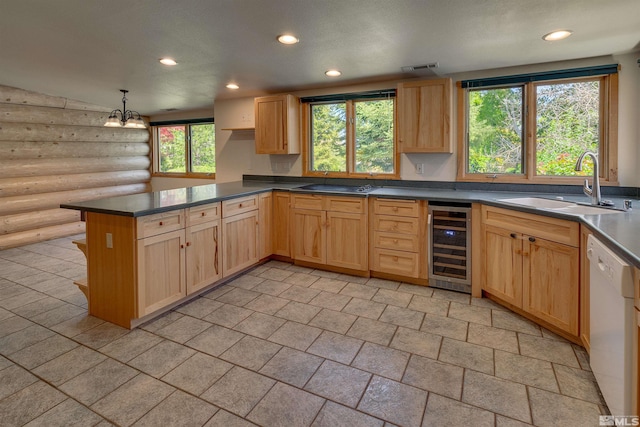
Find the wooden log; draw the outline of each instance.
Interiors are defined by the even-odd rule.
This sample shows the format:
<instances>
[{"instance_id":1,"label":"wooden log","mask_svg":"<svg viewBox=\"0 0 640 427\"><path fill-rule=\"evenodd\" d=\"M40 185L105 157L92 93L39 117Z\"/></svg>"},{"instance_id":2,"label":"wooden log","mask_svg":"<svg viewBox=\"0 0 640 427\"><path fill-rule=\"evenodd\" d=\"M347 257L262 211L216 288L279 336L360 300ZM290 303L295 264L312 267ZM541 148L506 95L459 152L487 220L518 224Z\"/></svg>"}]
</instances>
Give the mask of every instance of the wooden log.
<instances>
[{"instance_id":1,"label":"wooden log","mask_svg":"<svg viewBox=\"0 0 640 427\"><path fill-rule=\"evenodd\" d=\"M0 122L9 123L33 123L57 125L103 126L109 116L109 112L70 110L57 108L20 105L0 104Z\"/></svg>"},{"instance_id":2,"label":"wooden log","mask_svg":"<svg viewBox=\"0 0 640 427\"><path fill-rule=\"evenodd\" d=\"M32 211L50 209L55 208L64 203L69 203L102 198L116 196L146 192L150 190L150 185L145 183L134 184L117 186L75 190L52 193L18 196L0 198L0 212L3 215L9 215Z\"/></svg>"},{"instance_id":3,"label":"wooden log","mask_svg":"<svg viewBox=\"0 0 640 427\"><path fill-rule=\"evenodd\" d=\"M43 106L59 108L64 108L66 102L66 98L47 95L39 93L8 86L0 85L0 103L17 104L39 106Z\"/></svg>"},{"instance_id":4,"label":"wooden log","mask_svg":"<svg viewBox=\"0 0 640 427\"><path fill-rule=\"evenodd\" d=\"M80 101L67 98L64 108L68 110L96 111L99 112L106 112L108 113L114 109L114 106L110 107L100 106ZM117 105L117 102L113 105Z\"/></svg>"},{"instance_id":5,"label":"wooden log","mask_svg":"<svg viewBox=\"0 0 640 427\"><path fill-rule=\"evenodd\" d=\"M147 156L150 152L149 143L106 142L78 142L40 141L36 142L32 141L0 141L0 159L7 160L44 158L71 158L104 157L143 156Z\"/></svg>"},{"instance_id":6,"label":"wooden log","mask_svg":"<svg viewBox=\"0 0 640 427\"><path fill-rule=\"evenodd\" d=\"M80 221L80 212L72 210L58 208L53 209L29 212L18 214L4 216L0 217L0 235L8 234L26 231L49 226L64 224Z\"/></svg>"},{"instance_id":7,"label":"wooden log","mask_svg":"<svg viewBox=\"0 0 640 427\"><path fill-rule=\"evenodd\" d=\"M150 161L149 157L143 156L137 156L133 157L115 157L93 158L73 158L62 161L54 158L48 159L8 160L0 160L0 178L4 178L47 175L66 174L78 174L96 172L121 171L132 170L142 170L150 168Z\"/></svg>"},{"instance_id":8,"label":"wooden log","mask_svg":"<svg viewBox=\"0 0 640 427\"><path fill-rule=\"evenodd\" d=\"M134 171L123 171L65 175L34 176L28 177L17 177L0 179L0 198L13 196L66 191L79 189L112 186L147 182L151 179L149 170L136 170Z\"/></svg>"},{"instance_id":9,"label":"wooden log","mask_svg":"<svg viewBox=\"0 0 640 427\"><path fill-rule=\"evenodd\" d=\"M64 237L84 233L85 231L85 222L73 222L73 223L44 227L26 231L4 235L0 235L0 250L11 248L52 239Z\"/></svg>"},{"instance_id":10,"label":"wooden log","mask_svg":"<svg viewBox=\"0 0 640 427\"><path fill-rule=\"evenodd\" d=\"M29 123L8 123L0 122L0 140L7 141L62 141L95 142L147 142L149 139L149 129L112 128L101 126L56 125Z\"/></svg>"}]
</instances>

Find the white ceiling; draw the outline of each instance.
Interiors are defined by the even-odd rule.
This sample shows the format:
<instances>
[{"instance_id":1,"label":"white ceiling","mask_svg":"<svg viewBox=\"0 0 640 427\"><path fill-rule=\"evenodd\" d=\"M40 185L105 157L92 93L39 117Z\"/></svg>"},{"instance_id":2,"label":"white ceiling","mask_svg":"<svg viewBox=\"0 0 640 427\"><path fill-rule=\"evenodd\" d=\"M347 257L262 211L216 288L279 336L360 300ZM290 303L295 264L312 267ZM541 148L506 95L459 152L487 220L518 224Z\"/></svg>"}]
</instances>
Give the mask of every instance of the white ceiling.
<instances>
[{"instance_id":1,"label":"white ceiling","mask_svg":"<svg viewBox=\"0 0 640 427\"><path fill-rule=\"evenodd\" d=\"M623 53L640 49L640 0L181 0L0 0L0 84L22 88L115 108L120 105L120 89L130 89L128 106L148 116L173 108L185 110L211 107L215 98L253 95L263 91L271 92L397 78L402 66L439 62L438 74L443 74ZM574 34L564 41L551 43L540 40L543 34L562 28L574 30ZM276 36L289 31L300 37L300 44L285 47L276 41ZM165 56L174 57L180 64L172 68L159 64L158 59ZM323 74L329 68L341 69L342 77L331 79ZM242 88L234 93L224 87L231 80Z\"/></svg>"}]
</instances>

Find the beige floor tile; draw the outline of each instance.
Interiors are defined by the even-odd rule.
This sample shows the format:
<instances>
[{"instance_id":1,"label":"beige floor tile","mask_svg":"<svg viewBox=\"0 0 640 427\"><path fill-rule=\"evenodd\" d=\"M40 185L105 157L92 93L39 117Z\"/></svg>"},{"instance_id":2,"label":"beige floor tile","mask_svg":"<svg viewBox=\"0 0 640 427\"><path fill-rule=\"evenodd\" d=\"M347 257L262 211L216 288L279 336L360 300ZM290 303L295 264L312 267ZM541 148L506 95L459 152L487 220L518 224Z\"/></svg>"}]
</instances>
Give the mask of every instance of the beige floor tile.
<instances>
[{"instance_id":1,"label":"beige floor tile","mask_svg":"<svg viewBox=\"0 0 640 427\"><path fill-rule=\"evenodd\" d=\"M350 296L355 298L359 298L369 300L378 292L378 288L372 286L368 286L363 284L351 283L349 282L340 292L340 294Z\"/></svg>"},{"instance_id":2,"label":"beige floor tile","mask_svg":"<svg viewBox=\"0 0 640 427\"><path fill-rule=\"evenodd\" d=\"M389 345L389 343L393 337L397 327L394 325L370 319L359 317L353 324L347 333L348 336L383 345Z\"/></svg>"},{"instance_id":3,"label":"beige floor tile","mask_svg":"<svg viewBox=\"0 0 640 427\"><path fill-rule=\"evenodd\" d=\"M559 392L558 385L554 371L550 362L545 361L498 350L495 350L495 375L498 377L520 383L555 392Z\"/></svg>"},{"instance_id":4,"label":"beige floor tile","mask_svg":"<svg viewBox=\"0 0 640 427\"><path fill-rule=\"evenodd\" d=\"M388 323L413 329L419 329L422 323L425 314L421 312L405 308L398 307L393 305L387 305L379 320Z\"/></svg>"},{"instance_id":5,"label":"beige floor tile","mask_svg":"<svg viewBox=\"0 0 640 427\"><path fill-rule=\"evenodd\" d=\"M372 376L370 373L327 360L320 367L306 385L305 389L326 398L350 407L355 408L364 392Z\"/></svg>"},{"instance_id":6,"label":"beige floor tile","mask_svg":"<svg viewBox=\"0 0 640 427\"><path fill-rule=\"evenodd\" d=\"M427 297L432 297L434 289L426 286L416 285L405 283L401 283L397 290L401 292L411 293L411 294L424 296Z\"/></svg>"},{"instance_id":7,"label":"beige floor tile","mask_svg":"<svg viewBox=\"0 0 640 427\"><path fill-rule=\"evenodd\" d=\"M493 375L494 373L494 365L493 350L490 348L447 338L444 337L438 360L463 367Z\"/></svg>"},{"instance_id":8,"label":"beige floor tile","mask_svg":"<svg viewBox=\"0 0 640 427\"><path fill-rule=\"evenodd\" d=\"M183 314L173 311L169 311L161 316L146 323L140 326L140 329L150 332L154 332L176 321L184 316Z\"/></svg>"},{"instance_id":9,"label":"beige floor tile","mask_svg":"<svg viewBox=\"0 0 640 427\"><path fill-rule=\"evenodd\" d=\"M271 335L287 321L287 320L261 313L255 312L239 323L234 328L235 330L257 337L265 339Z\"/></svg>"},{"instance_id":10,"label":"beige floor tile","mask_svg":"<svg viewBox=\"0 0 640 427\"><path fill-rule=\"evenodd\" d=\"M302 303L308 303L321 292L316 289L311 289L300 286L294 285L279 295L281 298L285 298L294 301Z\"/></svg>"},{"instance_id":11,"label":"beige floor tile","mask_svg":"<svg viewBox=\"0 0 640 427\"><path fill-rule=\"evenodd\" d=\"M332 278L325 277L321 277L321 278L313 283L310 287L311 288L333 293L336 294L340 292L348 283L345 281L339 280Z\"/></svg>"},{"instance_id":12,"label":"beige floor tile","mask_svg":"<svg viewBox=\"0 0 640 427\"><path fill-rule=\"evenodd\" d=\"M581 368L581 369L589 371L591 371L589 355L584 347L579 346L575 344L572 344L575 353Z\"/></svg>"},{"instance_id":13,"label":"beige floor tile","mask_svg":"<svg viewBox=\"0 0 640 427\"><path fill-rule=\"evenodd\" d=\"M378 319L386 307L387 305L358 298L352 298L350 302L343 308L343 312L376 320Z\"/></svg>"},{"instance_id":14,"label":"beige floor tile","mask_svg":"<svg viewBox=\"0 0 640 427\"><path fill-rule=\"evenodd\" d=\"M103 418L98 415L79 403L72 399L67 399L49 410L25 425L25 427L41 427L64 426L96 426Z\"/></svg>"},{"instance_id":15,"label":"beige floor tile","mask_svg":"<svg viewBox=\"0 0 640 427\"><path fill-rule=\"evenodd\" d=\"M341 334L345 334L357 319L357 316L327 309L323 309L307 324Z\"/></svg>"},{"instance_id":16,"label":"beige floor tile","mask_svg":"<svg viewBox=\"0 0 640 427\"><path fill-rule=\"evenodd\" d=\"M230 304L238 306L243 306L258 297L260 293L249 290L242 289L238 288L234 288L218 297L215 299L226 304Z\"/></svg>"},{"instance_id":17,"label":"beige floor tile","mask_svg":"<svg viewBox=\"0 0 640 427\"><path fill-rule=\"evenodd\" d=\"M176 309L176 311L189 316L201 319L212 313L215 310L221 307L224 303L206 298L200 297L181 306Z\"/></svg>"},{"instance_id":18,"label":"beige floor tile","mask_svg":"<svg viewBox=\"0 0 640 427\"><path fill-rule=\"evenodd\" d=\"M31 346L39 342L55 335L55 333L39 325L32 325L0 338L0 354L6 356Z\"/></svg>"},{"instance_id":19,"label":"beige floor tile","mask_svg":"<svg viewBox=\"0 0 640 427\"><path fill-rule=\"evenodd\" d=\"M561 394L594 403L606 405L601 395L595 378L592 372L556 364L554 367L559 385Z\"/></svg>"},{"instance_id":20,"label":"beige floor tile","mask_svg":"<svg viewBox=\"0 0 640 427\"><path fill-rule=\"evenodd\" d=\"M203 352L217 357L245 336L244 334L216 325L213 325L208 329L185 343L186 345Z\"/></svg>"},{"instance_id":21,"label":"beige floor tile","mask_svg":"<svg viewBox=\"0 0 640 427\"><path fill-rule=\"evenodd\" d=\"M469 370L465 372L462 401L524 422L531 423L531 416L526 388L524 385L501 379L475 371Z\"/></svg>"},{"instance_id":22,"label":"beige floor tile","mask_svg":"<svg viewBox=\"0 0 640 427\"><path fill-rule=\"evenodd\" d=\"M492 322L491 314L491 310L483 307L474 306L467 304L463 304L456 302L451 302L448 314L448 317L488 326L491 326Z\"/></svg>"},{"instance_id":23,"label":"beige floor tile","mask_svg":"<svg viewBox=\"0 0 640 427\"><path fill-rule=\"evenodd\" d=\"M16 314L26 318L31 319L50 310L52 310L68 304L56 298L47 296L44 298L38 299L38 300L28 304L23 305L12 310Z\"/></svg>"},{"instance_id":24,"label":"beige floor tile","mask_svg":"<svg viewBox=\"0 0 640 427\"><path fill-rule=\"evenodd\" d=\"M225 304L203 318L203 320L212 323L229 328L233 328L239 323L250 316L254 312L251 310L229 304Z\"/></svg>"},{"instance_id":25,"label":"beige floor tile","mask_svg":"<svg viewBox=\"0 0 640 427\"><path fill-rule=\"evenodd\" d=\"M347 274L339 274L336 278L336 279L352 283L361 284L366 284L369 279L368 277L356 276L351 275Z\"/></svg>"},{"instance_id":26,"label":"beige floor tile","mask_svg":"<svg viewBox=\"0 0 640 427\"><path fill-rule=\"evenodd\" d=\"M492 310L492 325L495 327L537 336L542 336L541 331L539 326L532 322L515 313L501 310Z\"/></svg>"},{"instance_id":27,"label":"beige floor tile","mask_svg":"<svg viewBox=\"0 0 640 427\"><path fill-rule=\"evenodd\" d=\"M35 368L32 372L54 385L59 385L78 375L105 360L107 357L99 353L86 347L80 346L72 350Z\"/></svg>"},{"instance_id":28,"label":"beige floor tile","mask_svg":"<svg viewBox=\"0 0 640 427\"><path fill-rule=\"evenodd\" d=\"M377 278L372 278L368 280L366 284L369 286L386 289L392 290L396 290L400 287L400 282L396 281L389 280Z\"/></svg>"},{"instance_id":29,"label":"beige floor tile","mask_svg":"<svg viewBox=\"0 0 640 427\"><path fill-rule=\"evenodd\" d=\"M342 425L352 427L381 427L384 425L384 421L378 419L330 401L327 401L313 423L311 427L333 427Z\"/></svg>"},{"instance_id":30,"label":"beige floor tile","mask_svg":"<svg viewBox=\"0 0 640 427\"><path fill-rule=\"evenodd\" d=\"M519 350L517 336L515 332L499 328L496 328L475 323L470 323L467 341L471 343L477 344L493 348L518 354Z\"/></svg>"},{"instance_id":31,"label":"beige floor tile","mask_svg":"<svg viewBox=\"0 0 640 427\"><path fill-rule=\"evenodd\" d=\"M11 359L15 362L28 369L32 369L57 357L77 347L77 343L63 336L56 334L33 345L25 348L11 355Z\"/></svg>"},{"instance_id":32,"label":"beige floor tile","mask_svg":"<svg viewBox=\"0 0 640 427\"><path fill-rule=\"evenodd\" d=\"M137 427L178 426L176 425L198 427L203 425L206 422L217 412L218 408L202 400L177 390L146 414L133 425Z\"/></svg>"},{"instance_id":33,"label":"beige floor tile","mask_svg":"<svg viewBox=\"0 0 640 427\"><path fill-rule=\"evenodd\" d=\"M200 295L203 297L211 299L215 299L227 293L236 288L232 286L227 284L223 284L216 287ZM241 277L247 276L246 280L251 280L247 277L254 277L256 276L252 276L246 275ZM237 288L242 288L242 286L238 286ZM261 281L265 279L258 280Z\"/></svg>"},{"instance_id":34,"label":"beige floor tile","mask_svg":"<svg viewBox=\"0 0 640 427\"><path fill-rule=\"evenodd\" d=\"M291 385L302 388L316 371L323 361L322 358L306 353L286 347L283 347L265 366L260 369L260 373Z\"/></svg>"},{"instance_id":35,"label":"beige floor tile","mask_svg":"<svg viewBox=\"0 0 640 427\"><path fill-rule=\"evenodd\" d=\"M162 341L162 339L156 335L141 329L134 329L134 330L101 348L98 350L102 353L118 360L122 362L126 362L134 358Z\"/></svg>"},{"instance_id":36,"label":"beige floor tile","mask_svg":"<svg viewBox=\"0 0 640 427\"><path fill-rule=\"evenodd\" d=\"M405 292L400 292L392 290L380 288L372 300L380 303L392 305L400 307L406 308L411 300L412 295Z\"/></svg>"},{"instance_id":37,"label":"beige floor tile","mask_svg":"<svg viewBox=\"0 0 640 427\"><path fill-rule=\"evenodd\" d=\"M445 300L452 301L463 304L470 304L470 299L471 299L470 295L458 292L441 289L434 288L433 298Z\"/></svg>"},{"instance_id":38,"label":"beige floor tile","mask_svg":"<svg viewBox=\"0 0 640 427\"><path fill-rule=\"evenodd\" d=\"M418 426L421 424L427 398L427 393L419 389L384 378L374 376L366 390L364 395L357 409L364 412L402 426Z\"/></svg>"},{"instance_id":39,"label":"beige floor tile","mask_svg":"<svg viewBox=\"0 0 640 427\"><path fill-rule=\"evenodd\" d=\"M130 426L136 421L171 394L175 389L168 385L149 376L140 374L129 381L91 406L91 409L98 413L109 420L123 426Z\"/></svg>"},{"instance_id":40,"label":"beige floor tile","mask_svg":"<svg viewBox=\"0 0 640 427\"><path fill-rule=\"evenodd\" d=\"M282 347L274 343L250 336L246 336L220 355L220 358L229 362L246 368L252 370L258 370L264 366Z\"/></svg>"},{"instance_id":41,"label":"beige floor tile","mask_svg":"<svg viewBox=\"0 0 640 427\"><path fill-rule=\"evenodd\" d=\"M409 309L415 310L426 313L439 315L442 316L446 316L449 308L449 301L445 300L435 299L430 297L426 297L421 295L414 295L411 300L408 306Z\"/></svg>"},{"instance_id":42,"label":"beige floor tile","mask_svg":"<svg viewBox=\"0 0 640 427\"><path fill-rule=\"evenodd\" d=\"M242 417L246 416L274 385L275 381L262 375L247 370L239 367L234 367L222 377L211 387L199 396L217 406Z\"/></svg>"},{"instance_id":43,"label":"beige floor tile","mask_svg":"<svg viewBox=\"0 0 640 427\"><path fill-rule=\"evenodd\" d=\"M290 301L282 308L275 313L275 316L289 320L306 324L312 319L321 311L320 307L313 306L293 301Z\"/></svg>"},{"instance_id":44,"label":"beige floor tile","mask_svg":"<svg viewBox=\"0 0 640 427\"><path fill-rule=\"evenodd\" d=\"M406 328L399 327L390 345L391 347L411 353L435 359L437 358L442 338L441 336Z\"/></svg>"},{"instance_id":45,"label":"beige floor tile","mask_svg":"<svg viewBox=\"0 0 640 427\"><path fill-rule=\"evenodd\" d=\"M258 404L247 417L251 421L263 426L283 427L298 426L302 427L311 425L316 416L324 404L325 400L319 397L282 383L277 383Z\"/></svg>"},{"instance_id":46,"label":"beige floor tile","mask_svg":"<svg viewBox=\"0 0 640 427\"><path fill-rule=\"evenodd\" d=\"M234 366L232 364L202 353L197 353L188 359L164 376L162 380L178 388L198 396L214 384L220 378Z\"/></svg>"},{"instance_id":47,"label":"beige floor tile","mask_svg":"<svg viewBox=\"0 0 640 427\"><path fill-rule=\"evenodd\" d=\"M0 401L0 414L2 414L2 424L5 426L21 426L45 413L67 399L65 395L42 381L38 381L23 389Z\"/></svg>"},{"instance_id":48,"label":"beige floor tile","mask_svg":"<svg viewBox=\"0 0 640 427\"><path fill-rule=\"evenodd\" d=\"M363 344L362 340L349 337L329 331L323 331L321 334L307 350L307 352L348 365L351 363Z\"/></svg>"},{"instance_id":49,"label":"beige floor tile","mask_svg":"<svg viewBox=\"0 0 640 427\"><path fill-rule=\"evenodd\" d=\"M367 342L362 347L362 348L351 365L372 373L399 381L402 377L410 357L408 353L383 346Z\"/></svg>"},{"instance_id":50,"label":"beige floor tile","mask_svg":"<svg viewBox=\"0 0 640 427\"><path fill-rule=\"evenodd\" d=\"M298 286L307 288L316 281L319 280L319 277L315 275L307 274L303 272L295 272L292 275L284 279L283 282ZM294 266L291 268L301 268L305 270L305 271L310 270L303 267ZM295 270L290 269L291 272Z\"/></svg>"},{"instance_id":51,"label":"beige floor tile","mask_svg":"<svg viewBox=\"0 0 640 427\"><path fill-rule=\"evenodd\" d=\"M521 333L518 336L520 347L520 353L523 355L573 367L579 368L580 366L571 344L567 343Z\"/></svg>"},{"instance_id":52,"label":"beige floor tile","mask_svg":"<svg viewBox=\"0 0 640 427\"><path fill-rule=\"evenodd\" d=\"M496 415L496 427L527 427L531 426L531 424L525 423L522 422L514 419L505 417L501 415Z\"/></svg>"},{"instance_id":53,"label":"beige floor tile","mask_svg":"<svg viewBox=\"0 0 640 427\"><path fill-rule=\"evenodd\" d=\"M27 328L31 326L37 325L31 321L18 316L13 315L13 313L9 312L7 313L11 313L11 317L8 317L0 321L0 337L4 337L13 333Z\"/></svg>"},{"instance_id":54,"label":"beige floor tile","mask_svg":"<svg viewBox=\"0 0 640 427\"><path fill-rule=\"evenodd\" d=\"M9 396L18 391L21 390L38 381L39 379L26 370L17 365L13 364L5 368L0 371L0 376L2 379L0 382L0 401L6 397Z\"/></svg>"},{"instance_id":55,"label":"beige floor tile","mask_svg":"<svg viewBox=\"0 0 640 427\"><path fill-rule=\"evenodd\" d=\"M330 292L322 291L315 298L310 301L310 304L324 308L336 311L342 310L351 299L351 297L344 295L335 294Z\"/></svg>"},{"instance_id":56,"label":"beige floor tile","mask_svg":"<svg viewBox=\"0 0 640 427\"><path fill-rule=\"evenodd\" d=\"M448 337L463 341L467 339L468 322L452 318L426 313L422 324L419 329L424 332Z\"/></svg>"},{"instance_id":57,"label":"beige floor tile","mask_svg":"<svg viewBox=\"0 0 640 427\"><path fill-rule=\"evenodd\" d=\"M277 296L289 289L293 285L282 282L276 279L272 280L270 279L262 282L258 284L251 289L254 291L259 292L273 296ZM293 273L284 270L276 269L270 269L268 270L260 276L265 278L265 274L270 271L279 271L287 274L287 277Z\"/></svg>"},{"instance_id":58,"label":"beige floor tile","mask_svg":"<svg viewBox=\"0 0 640 427\"><path fill-rule=\"evenodd\" d=\"M184 343L205 330L212 325L210 323L190 316L185 316L157 331L156 334L175 342Z\"/></svg>"},{"instance_id":59,"label":"beige floor tile","mask_svg":"<svg viewBox=\"0 0 640 427\"><path fill-rule=\"evenodd\" d=\"M137 375L138 371L117 361L110 359L106 360L61 385L59 389L83 404L89 406L116 389Z\"/></svg>"},{"instance_id":60,"label":"beige floor tile","mask_svg":"<svg viewBox=\"0 0 640 427\"><path fill-rule=\"evenodd\" d=\"M219 410L203 427L249 427L256 425L252 423L231 413L224 410Z\"/></svg>"},{"instance_id":61,"label":"beige floor tile","mask_svg":"<svg viewBox=\"0 0 640 427\"><path fill-rule=\"evenodd\" d=\"M565 396L529 387L529 397L531 404L531 409L534 425L542 427L554 427L559 425L557 421L562 420L562 425L573 426L581 426L598 425L600 411L597 405Z\"/></svg>"},{"instance_id":62,"label":"beige floor tile","mask_svg":"<svg viewBox=\"0 0 640 427\"><path fill-rule=\"evenodd\" d=\"M74 317L87 314L87 310L83 308L70 304L65 303L64 305L55 309L34 316L31 320L34 322L46 327L51 327Z\"/></svg>"},{"instance_id":63,"label":"beige floor tile","mask_svg":"<svg viewBox=\"0 0 640 427\"><path fill-rule=\"evenodd\" d=\"M322 331L321 329L305 325L295 322L288 321L282 326L276 332L269 337L269 340L276 343L303 351L307 349L320 334Z\"/></svg>"},{"instance_id":64,"label":"beige floor tile","mask_svg":"<svg viewBox=\"0 0 640 427\"><path fill-rule=\"evenodd\" d=\"M13 365L13 363L8 359L4 357L0 356L0 370L1 370Z\"/></svg>"},{"instance_id":65,"label":"beige floor tile","mask_svg":"<svg viewBox=\"0 0 640 427\"><path fill-rule=\"evenodd\" d=\"M160 378L195 354L195 350L180 344L169 341L163 341L128 362L129 365L147 374L156 378Z\"/></svg>"},{"instance_id":66,"label":"beige floor tile","mask_svg":"<svg viewBox=\"0 0 640 427\"><path fill-rule=\"evenodd\" d=\"M285 299L264 294L245 305L246 308L256 311L271 315L275 314L279 310L286 305L289 301Z\"/></svg>"},{"instance_id":67,"label":"beige floor tile","mask_svg":"<svg viewBox=\"0 0 640 427\"><path fill-rule=\"evenodd\" d=\"M458 400L461 398L464 368L440 362L427 358L415 355L412 355L403 377L402 382L422 389L426 391L432 392Z\"/></svg>"},{"instance_id":68,"label":"beige floor tile","mask_svg":"<svg viewBox=\"0 0 640 427\"><path fill-rule=\"evenodd\" d=\"M264 278L251 275L243 275L233 280L227 284L234 287L243 289L250 290L257 285L265 280Z\"/></svg>"},{"instance_id":69,"label":"beige floor tile","mask_svg":"<svg viewBox=\"0 0 640 427\"><path fill-rule=\"evenodd\" d=\"M487 298L478 298L472 297L471 300L471 305L474 306L482 307L494 310L507 311L508 313L509 309L506 308L491 300Z\"/></svg>"},{"instance_id":70,"label":"beige floor tile","mask_svg":"<svg viewBox=\"0 0 640 427\"><path fill-rule=\"evenodd\" d=\"M285 279L293 274L293 272L284 269L276 268L269 268L258 275L261 277L275 281L281 281Z\"/></svg>"},{"instance_id":71,"label":"beige floor tile","mask_svg":"<svg viewBox=\"0 0 640 427\"><path fill-rule=\"evenodd\" d=\"M98 349L112 342L128 333L128 329L116 325L108 322L105 322L95 327L73 337L75 340L91 348Z\"/></svg>"},{"instance_id":72,"label":"beige floor tile","mask_svg":"<svg viewBox=\"0 0 640 427\"><path fill-rule=\"evenodd\" d=\"M335 279L337 279L337 278L340 274L335 272L315 269L308 273L314 275L320 277Z\"/></svg>"},{"instance_id":73,"label":"beige floor tile","mask_svg":"<svg viewBox=\"0 0 640 427\"><path fill-rule=\"evenodd\" d=\"M450 399L436 394L429 394L427 405L423 421L423 426L436 426L440 425L461 426L488 427L494 427L495 419L495 415L491 412L465 404L459 401Z\"/></svg>"}]
</instances>

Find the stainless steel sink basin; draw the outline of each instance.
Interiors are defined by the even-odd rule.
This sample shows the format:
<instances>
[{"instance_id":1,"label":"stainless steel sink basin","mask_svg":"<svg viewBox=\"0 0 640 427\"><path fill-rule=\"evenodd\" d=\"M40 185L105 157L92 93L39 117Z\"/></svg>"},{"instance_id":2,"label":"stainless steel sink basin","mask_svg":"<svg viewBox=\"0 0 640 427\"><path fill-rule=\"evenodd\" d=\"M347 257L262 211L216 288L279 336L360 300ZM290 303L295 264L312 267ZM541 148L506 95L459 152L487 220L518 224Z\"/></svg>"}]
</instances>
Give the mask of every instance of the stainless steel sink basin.
<instances>
[{"instance_id":1,"label":"stainless steel sink basin","mask_svg":"<svg viewBox=\"0 0 640 427\"><path fill-rule=\"evenodd\" d=\"M609 207L602 207L590 205L585 205L573 202L532 197L521 197L523 198L496 199L501 202L509 203L526 206L538 209L551 211L574 215L596 215L621 213L625 211Z\"/></svg>"},{"instance_id":2,"label":"stainless steel sink basin","mask_svg":"<svg viewBox=\"0 0 640 427\"><path fill-rule=\"evenodd\" d=\"M372 191L376 188L369 185L363 186L336 185L322 184L311 184L305 186L299 187L300 190L304 190L320 192L331 193L349 193L354 194L367 193Z\"/></svg>"}]
</instances>

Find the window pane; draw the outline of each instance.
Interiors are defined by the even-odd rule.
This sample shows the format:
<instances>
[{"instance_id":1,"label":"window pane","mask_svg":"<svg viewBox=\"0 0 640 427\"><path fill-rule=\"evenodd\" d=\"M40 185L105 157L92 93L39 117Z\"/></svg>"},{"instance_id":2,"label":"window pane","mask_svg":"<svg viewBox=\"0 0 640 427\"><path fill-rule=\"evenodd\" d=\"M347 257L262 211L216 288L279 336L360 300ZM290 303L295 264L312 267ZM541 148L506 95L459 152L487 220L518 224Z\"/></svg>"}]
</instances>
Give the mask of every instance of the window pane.
<instances>
[{"instance_id":1,"label":"window pane","mask_svg":"<svg viewBox=\"0 0 640 427\"><path fill-rule=\"evenodd\" d=\"M345 172L347 163L346 156L346 103L334 103L332 104L317 104L311 106L311 170L316 171Z\"/></svg>"},{"instance_id":2,"label":"window pane","mask_svg":"<svg viewBox=\"0 0 640 427\"><path fill-rule=\"evenodd\" d=\"M468 144L468 173L478 173L523 174L523 140L522 136L523 120L523 87L510 87L505 88L474 90L468 92L469 99Z\"/></svg>"},{"instance_id":3,"label":"window pane","mask_svg":"<svg viewBox=\"0 0 640 427\"><path fill-rule=\"evenodd\" d=\"M158 134L159 156L160 164L159 166L160 172L177 173L186 173L185 154L185 126L180 125L176 126L164 126L158 128Z\"/></svg>"},{"instance_id":4,"label":"window pane","mask_svg":"<svg viewBox=\"0 0 640 427\"><path fill-rule=\"evenodd\" d=\"M356 119L356 128L355 171L363 173L393 173L394 142L393 113L393 100L389 99L384 100L362 101L355 103Z\"/></svg>"},{"instance_id":5,"label":"window pane","mask_svg":"<svg viewBox=\"0 0 640 427\"><path fill-rule=\"evenodd\" d=\"M575 172L576 161L582 152L589 150L598 154L600 129L600 92L599 81L569 83L538 85L536 89L536 108L537 114L536 141L536 174L561 176L592 175L593 171L593 163L589 161L585 162L582 172Z\"/></svg>"},{"instance_id":6,"label":"window pane","mask_svg":"<svg viewBox=\"0 0 640 427\"><path fill-rule=\"evenodd\" d=\"M191 160L192 172L199 173L215 173L215 129L214 124L204 124L200 125L191 125Z\"/></svg>"}]
</instances>

